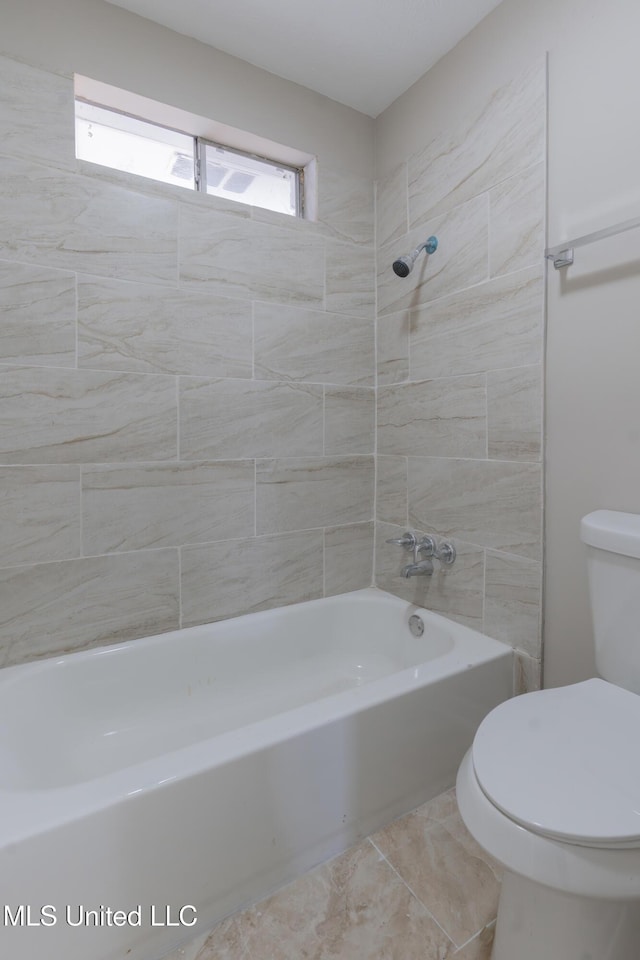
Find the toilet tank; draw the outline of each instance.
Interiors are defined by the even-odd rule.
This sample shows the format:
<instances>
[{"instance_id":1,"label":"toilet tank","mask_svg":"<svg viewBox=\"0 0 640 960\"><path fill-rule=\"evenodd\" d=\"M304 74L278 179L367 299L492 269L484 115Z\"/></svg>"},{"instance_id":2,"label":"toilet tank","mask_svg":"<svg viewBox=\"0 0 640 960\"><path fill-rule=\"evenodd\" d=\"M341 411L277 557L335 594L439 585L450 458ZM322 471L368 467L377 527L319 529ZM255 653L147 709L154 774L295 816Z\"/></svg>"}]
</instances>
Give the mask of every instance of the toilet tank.
<instances>
[{"instance_id":1,"label":"toilet tank","mask_svg":"<svg viewBox=\"0 0 640 960\"><path fill-rule=\"evenodd\" d=\"M640 694L640 515L606 510L599 510L585 516L581 522L581 539L587 546L587 561L590 597L594 630L596 663L599 674L605 679L619 686Z\"/></svg>"}]
</instances>

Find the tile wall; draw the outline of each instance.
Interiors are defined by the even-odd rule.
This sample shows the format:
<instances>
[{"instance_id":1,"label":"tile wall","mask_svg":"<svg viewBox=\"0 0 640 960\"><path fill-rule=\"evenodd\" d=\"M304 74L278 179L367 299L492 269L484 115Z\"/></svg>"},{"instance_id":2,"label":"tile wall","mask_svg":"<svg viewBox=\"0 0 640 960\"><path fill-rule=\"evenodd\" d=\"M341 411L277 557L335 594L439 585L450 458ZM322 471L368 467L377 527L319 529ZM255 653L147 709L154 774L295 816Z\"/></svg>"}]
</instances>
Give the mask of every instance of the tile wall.
<instances>
[{"instance_id":1,"label":"tile wall","mask_svg":"<svg viewBox=\"0 0 640 960\"><path fill-rule=\"evenodd\" d=\"M542 414L544 307L546 65L540 61L494 93L490 100L463 124L442 131L377 184L377 504L376 583L382 587L510 643L517 649L517 689L531 689L539 686L541 658L542 509ZM397 575L407 556L384 540L410 528L455 540L459 554L453 569L438 568L432 577L404 581ZM439 249L429 258L422 254L408 279L397 279L390 268L393 261L433 234L439 236Z\"/></svg>"},{"instance_id":2,"label":"tile wall","mask_svg":"<svg viewBox=\"0 0 640 960\"><path fill-rule=\"evenodd\" d=\"M539 684L541 591L543 283L546 88L544 63L536 64L501 89L462 127L443 131L378 183L375 225L372 182L319 165L319 222L300 221L93 167L74 158L73 81L0 57L0 120L6 133L0 148L0 515L0 666L72 649L122 640L366 586L371 583L376 495L376 584L507 641L517 647L519 688ZM455 539L459 556L453 569L405 582L398 575L405 556L383 541L409 527ZM389 264L434 232L440 239L438 252L420 259L409 279L396 279ZM374 328L377 253L377 333Z\"/></svg>"},{"instance_id":3,"label":"tile wall","mask_svg":"<svg viewBox=\"0 0 640 960\"><path fill-rule=\"evenodd\" d=\"M372 181L319 166L319 223L305 222L95 168L74 158L73 81L0 57L0 414L0 666L68 650L122 640L370 585L372 579L374 491L374 209Z\"/></svg>"}]
</instances>

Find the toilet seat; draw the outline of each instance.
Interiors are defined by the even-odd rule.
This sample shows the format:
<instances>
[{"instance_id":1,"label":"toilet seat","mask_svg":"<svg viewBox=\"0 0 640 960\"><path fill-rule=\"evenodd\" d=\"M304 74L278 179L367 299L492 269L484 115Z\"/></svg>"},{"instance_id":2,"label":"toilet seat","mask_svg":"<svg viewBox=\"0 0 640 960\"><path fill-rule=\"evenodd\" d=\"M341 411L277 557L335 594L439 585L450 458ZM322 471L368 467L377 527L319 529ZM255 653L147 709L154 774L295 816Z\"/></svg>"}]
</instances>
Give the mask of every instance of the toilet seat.
<instances>
[{"instance_id":1,"label":"toilet seat","mask_svg":"<svg viewBox=\"0 0 640 960\"><path fill-rule=\"evenodd\" d=\"M506 816L535 833L564 842L588 847L627 848L640 847L640 751L637 744L640 727L640 696L598 678L569 686L527 694L508 701L495 708L480 724L472 746L473 770L483 793Z\"/></svg>"}]
</instances>

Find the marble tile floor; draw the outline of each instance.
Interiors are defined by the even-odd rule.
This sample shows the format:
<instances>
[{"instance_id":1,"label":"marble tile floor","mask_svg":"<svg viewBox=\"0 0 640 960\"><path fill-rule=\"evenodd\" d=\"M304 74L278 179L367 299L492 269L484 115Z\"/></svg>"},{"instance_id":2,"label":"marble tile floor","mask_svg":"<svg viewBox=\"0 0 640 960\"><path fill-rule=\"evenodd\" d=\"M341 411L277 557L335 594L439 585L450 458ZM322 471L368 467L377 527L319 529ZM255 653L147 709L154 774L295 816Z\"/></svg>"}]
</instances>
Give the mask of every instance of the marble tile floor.
<instances>
[{"instance_id":1,"label":"marble tile floor","mask_svg":"<svg viewBox=\"0 0 640 960\"><path fill-rule=\"evenodd\" d=\"M500 885L500 868L471 838L459 815L453 789L397 820L329 862L319 866L255 906L222 921L214 929L169 955L165 960L454 960L489 960Z\"/></svg>"}]
</instances>

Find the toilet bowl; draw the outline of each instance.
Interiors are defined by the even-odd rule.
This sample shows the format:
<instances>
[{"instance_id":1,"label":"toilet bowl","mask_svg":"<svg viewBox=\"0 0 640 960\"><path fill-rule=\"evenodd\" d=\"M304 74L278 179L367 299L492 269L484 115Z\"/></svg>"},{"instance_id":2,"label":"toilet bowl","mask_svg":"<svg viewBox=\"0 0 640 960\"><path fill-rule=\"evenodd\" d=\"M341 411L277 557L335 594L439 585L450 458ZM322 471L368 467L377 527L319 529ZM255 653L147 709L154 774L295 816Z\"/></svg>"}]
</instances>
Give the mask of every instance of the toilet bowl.
<instances>
[{"instance_id":1,"label":"toilet bowl","mask_svg":"<svg viewBox=\"0 0 640 960\"><path fill-rule=\"evenodd\" d=\"M640 695L640 653L640 516L598 510L582 521L582 538L588 545L588 562L596 641L596 661L602 677L569 686L530 693L503 703L491 712L481 724L457 775L457 794L461 816L478 843L504 867L492 960L640 960L640 954Z\"/></svg>"}]
</instances>

